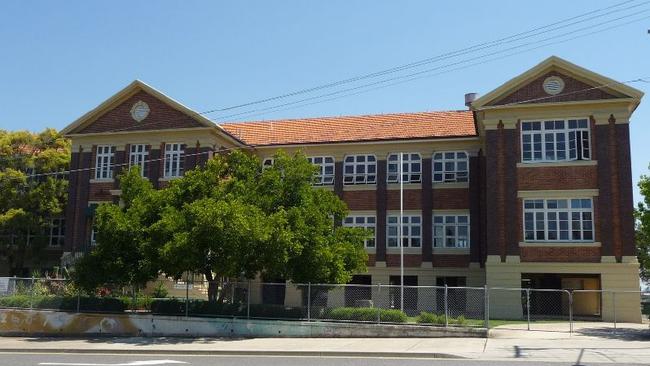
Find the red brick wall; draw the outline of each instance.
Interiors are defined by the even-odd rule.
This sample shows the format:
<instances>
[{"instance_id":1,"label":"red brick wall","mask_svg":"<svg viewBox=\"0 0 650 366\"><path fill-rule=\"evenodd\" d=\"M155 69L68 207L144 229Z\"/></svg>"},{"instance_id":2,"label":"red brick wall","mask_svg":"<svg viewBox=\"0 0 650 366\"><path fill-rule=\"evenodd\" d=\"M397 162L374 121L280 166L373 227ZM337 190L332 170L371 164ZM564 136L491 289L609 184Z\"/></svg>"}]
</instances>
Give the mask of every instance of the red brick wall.
<instances>
[{"instance_id":1,"label":"red brick wall","mask_svg":"<svg viewBox=\"0 0 650 366\"><path fill-rule=\"evenodd\" d=\"M366 191L343 191L342 197L348 206L349 210L366 210L371 211L376 209L376 191L372 190Z\"/></svg>"},{"instance_id":2,"label":"red brick wall","mask_svg":"<svg viewBox=\"0 0 650 366\"><path fill-rule=\"evenodd\" d=\"M422 197L421 190L417 189L404 189L404 210L421 210L422 206ZM400 210L400 190L388 190L386 200L387 198L387 210Z\"/></svg>"},{"instance_id":3,"label":"red brick wall","mask_svg":"<svg viewBox=\"0 0 650 366\"><path fill-rule=\"evenodd\" d=\"M110 192L113 188L113 182L102 182L100 183L90 183L89 194L89 201L112 201L113 197Z\"/></svg>"},{"instance_id":4,"label":"red brick wall","mask_svg":"<svg viewBox=\"0 0 650 366\"><path fill-rule=\"evenodd\" d=\"M469 266L470 262L470 255L442 254L433 254L433 267L457 267L464 268Z\"/></svg>"},{"instance_id":5,"label":"red brick wall","mask_svg":"<svg viewBox=\"0 0 650 366\"><path fill-rule=\"evenodd\" d=\"M569 167L565 166L563 167L521 167L517 169L518 181L518 190L556 190L579 189L594 189L598 188L597 175L597 166L581 166Z\"/></svg>"},{"instance_id":6,"label":"red brick wall","mask_svg":"<svg viewBox=\"0 0 650 366\"><path fill-rule=\"evenodd\" d=\"M555 71L551 71L541 76L505 97L489 105L497 105L527 101L534 99L539 99L535 101L531 101L531 103L547 103L577 101L607 99L615 98L615 96L611 95L600 89L591 89L592 86L573 78ZM549 76L558 76L563 79L565 86L563 91L557 96L552 96L546 93L543 89L543 81Z\"/></svg>"},{"instance_id":7,"label":"red brick wall","mask_svg":"<svg viewBox=\"0 0 650 366\"><path fill-rule=\"evenodd\" d=\"M171 107L154 97L142 91L140 91L119 105L104 114L91 124L90 124L77 133L95 133L112 131L117 130L126 130L131 131L165 129L180 128L203 127L200 123L187 115ZM147 118L140 122L136 122L131 116L130 111L133 105L140 100L146 102L151 110Z\"/></svg>"},{"instance_id":8,"label":"red brick wall","mask_svg":"<svg viewBox=\"0 0 650 366\"><path fill-rule=\"evenodd\" d=\"M601 252L599 247L577 247L524 247L520 248L522 262L600 262L601 258Z\"/></svg>"},{"instance_id":9,"label":"red brick wall","mask_svg":"<svg viewBox=\"0 0 650 366\"><path fill-rule=\"evenodd\" d=\"M404 267L420 267L422 262L421 254L404 254ZM386 254L386 267L400 267L400 254Z\"/></svg>"},{"instance_id":10,"label":"red brick wall","mask_svg":"<svg viewBox=\"0 0 650 366\"><path fill-rule=\"evenodd\" d=\"M470 208L469 189L465 188L451 188L447 189L433 189L433 209L446 209L453 210L451 209L466 210Z\"/></svg>"},{"instance_id":11,"label":"red brick wall","mask_svg":"<svg viewBox=\"0 0 650 366\"><path fill-rule=\"evenodd\" d=\"M370 266L375 266L376 260L376 255L374 254L368 254L367 266L372 267Z\"/></svg>"}]
</instances>

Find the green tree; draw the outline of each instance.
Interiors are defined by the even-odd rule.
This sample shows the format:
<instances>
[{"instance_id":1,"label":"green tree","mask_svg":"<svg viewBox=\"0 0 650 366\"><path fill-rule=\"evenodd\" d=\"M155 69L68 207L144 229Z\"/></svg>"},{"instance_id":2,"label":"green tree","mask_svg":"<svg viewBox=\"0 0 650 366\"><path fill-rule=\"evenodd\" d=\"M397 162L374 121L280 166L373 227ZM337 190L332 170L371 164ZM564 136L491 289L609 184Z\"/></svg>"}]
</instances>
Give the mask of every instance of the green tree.
<instances>
[{"instance_id":1,"label":"green tree","mask_svg":"<svg viewBox=\"0 0 650 366\"><path fill-rule=\"evenodd\" d=\"M70 143L53 129L47 129L39 133L24 131L13 132L0 130L0 263L4 261L10 274L23 274L23 269L27 266L37 269L45 265L45 247L49 244L48 237L50 221L53 218L63 217L66 203L68 182L65 174L59 174L69 168L70 152Z\"/></svg>"},{"instance_id":2,"label":"green tree","mask_svg":"<svg viewBox=\"0 0 650 366\"><path fill-rule=\"evenodd\" d=\"M158 275L157 251L151 247L147 227L158 219L158 204L159 194L147 179L142 178L138 167L134 167L119 177L122 190L120 204L102 204L95 210L96 247L76 262L72 275L78 285L86 291L91 291L99 287L107 285L121 287L130 286L135 290L144 286Z\"/></svg>"},{"instance_id":3,"label":"green tree","mask_svg":"<svg viewBox=\"0 0 650 366\"><path fill-rule=\"evenodd\" d=\"M642 280L646 282L650 282L650 176L643 175L638 184L640 191L644 198L644 201L639 203L635 211L636 225L636 233L637 255L640 265L640 275Z\"/></svg>"}]
</instances>

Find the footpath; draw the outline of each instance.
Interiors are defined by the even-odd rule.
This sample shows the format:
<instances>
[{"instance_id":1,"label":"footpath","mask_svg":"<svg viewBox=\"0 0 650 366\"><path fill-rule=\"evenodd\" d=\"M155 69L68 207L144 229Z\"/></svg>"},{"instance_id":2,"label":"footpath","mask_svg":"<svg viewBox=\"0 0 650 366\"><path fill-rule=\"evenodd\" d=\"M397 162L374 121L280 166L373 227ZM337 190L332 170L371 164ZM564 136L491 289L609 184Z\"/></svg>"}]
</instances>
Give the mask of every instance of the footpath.
<instances>
[{"instance_id":1,"label":"footpath","mask_svg":"<svg viewBox=\"0 0 650 366\"><path fill-rule=\"evenodd\" d=\"M650 330L647 324L621 324L616 332L611 328L603 328L599 323L576 325L572 334L567 331L568 324L537 324L534 331L529 331L522 326L510 326L506 329L499 327L491 330L490 338L302 338L261 338L247 339L225 338L87 338L81 339L59 338L0 337L0 360L3 353L29 352L52 353L171 354L234 355L265 356L360 357L421 358L450 358L488 360L524 360L554 362L570 362L577 364L589 362L634 363L647 364L650 360Z\"/></svg>"}]
</instances>

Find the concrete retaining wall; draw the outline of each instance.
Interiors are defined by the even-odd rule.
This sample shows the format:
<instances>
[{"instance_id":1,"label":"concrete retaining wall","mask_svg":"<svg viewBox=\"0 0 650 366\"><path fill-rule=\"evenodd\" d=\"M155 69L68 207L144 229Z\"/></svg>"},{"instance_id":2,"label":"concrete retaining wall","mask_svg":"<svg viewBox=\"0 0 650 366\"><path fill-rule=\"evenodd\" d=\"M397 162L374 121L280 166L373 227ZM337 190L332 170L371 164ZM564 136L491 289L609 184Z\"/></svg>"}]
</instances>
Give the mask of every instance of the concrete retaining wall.
<instances>
[{"instance_id":1,"label":"concrete retaining wall","mask_svg":"<svg viewBox=\"0 0 650 366\"><path fill-rule=\"evenodd\" d=\"M0 309L0 336L86 336L90 335L125 336L226 337L487 337L486 329L450 328L410 325L390 325L355 323L306 322L298 321L255 320L220 318L207 318L167 316L161 316L145 314L103 314L71 313L52 311L36 311L9 309Z\"/></svg>"}]
</instances>

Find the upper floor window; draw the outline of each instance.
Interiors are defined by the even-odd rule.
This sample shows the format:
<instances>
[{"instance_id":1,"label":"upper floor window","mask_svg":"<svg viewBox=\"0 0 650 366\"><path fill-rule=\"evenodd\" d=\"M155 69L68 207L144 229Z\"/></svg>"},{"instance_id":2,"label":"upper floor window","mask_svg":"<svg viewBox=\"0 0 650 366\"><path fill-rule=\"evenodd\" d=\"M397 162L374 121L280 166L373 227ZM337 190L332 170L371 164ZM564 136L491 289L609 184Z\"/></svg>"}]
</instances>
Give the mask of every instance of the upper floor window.
<instances>
[{"instance_id":1,"label":"upper floor window","mask_svg":"<svg viewBox=\"0 0 650 366\"><path fill-rule=\"evenodd\" d=\"M334 158L327 156L316 156L312 157L307 157L308 161L317 167L318 171L315 176L314 181L314 185L332 185L334 182Z\"/></svg>"},{"instance_id":2,"label":"upper floor window","mask_svg":"<svg viewBox=\"0 0 650 366\"><path fill-rule=\"evenodd\" d=\"M465 248L469 247L469 215L433 215L433 233L434 247L447 248Z\"/></svg>"},{"instance_id":3,"label":"upper floor window","mask_svg":"<svg viewBox=\"0 0 650 366\"><path fill-rule=\"evenodd\" d=\"M129 159L129 167L137 166L140 168L140 172L143 177L146 176L145 169L147 165L148 152L145 144L134 144L130 146Z\"/></svg>"},{"instance_id":4,"label":"upper floor window","mask_svg":"<svg viewBox=\"0 0 650 366\"><path fill-rule=\"evenodd\" d=\"M421 215L402 215L402 235L401 242L404 247L421 247ZM387 218L387 235L388 247L399 247L400 243L399 234L399 215L389 215Z\"/></svg>"},{"instance_id":5,"label":"upper floor window","mask_svg":"<svg viewBox=\"0 0 650 366\"><path fill-rule=\"evenodd\" d=\"M589 127L589 122L587 118L581 119L554 120L542 121L526 121L521 123L522 137L522 162L548 162L555 161L588 160L591 158L590 148Z\"/></svg>"},{"instance_id":6,"label":"upper floor window","mask_svg":"<svg viewBox=\"0 0 650 366\"><path fill-rule=\"evenodd\" d=\"M390 183L400 183L400 172L399 163L401 154L402 162L402 181L405 183L417 183L421 182L421 157L419 153L396 153L388 155L387 171L387 181Z\"/></svg>"},{"instance_id":7,"label":"upper floor window","mask_svg":"<svg viewBox=\"0 0 650 366\"><path fill-rule=\"evenodd\" d=\"M376 157L373 155L347 155L344 160L344 184L348 185L357 184L376 184Z\"/></svg>"},{"instance_id":8,"label":"upper floor window","mask_svg":"<svg viewBox=\"0 0 650 366\"><path fill-rule=\"evenodd\" d=\"M375 216L368 216L352 215L346 217L343 222L343 226L350 227L359 227L369 229L372 233L372 238L366 239L364 243L367 248L375 248L375 231L376 223Z\"/></svg>"},{"instance_id":9,"label":"upper floor window","mask_svg":"<svg viewBox=\"0 0 650 366\"><path fill-rule=\"evenodd\" d=\"M164 170L164 177L168 178L171 177L178 177L182 176L183 172L183 163L184 145L180 143L165 143Z\"/></svg>"},{"instance_id":10,"label":"upper floor window","mask_svg":"<svg viewBox=\"0 0 650 366\"><path fill-rule=\"evenodd\" d=\"M115 151L116 150L115 146L105 145L99 145L96 149L95 179L108 179L112 178L113 174L113 162Z\"/></svg>"},{"instance_id":11,"label":"upper floor window","mask_svg":"<svg viewBox=\"0 0 650 366\"><path fill-rule=\"evenodd\" d=\"M433 182L468 182L468 156L466 152L459 151L457 152L438 152L433 154L432 162L433 166L432 170Z\"/></svg>"},{"instance_id":12,"label":"upper floor window","mask_svg":"<svg viewBox=\"0 0 650 366\"><path fill-rule=\"evenodd\" d=\"M265 158L263 161L262 165L262 169L267 169L272 167L274 163L274 158Z\"/></svg>"},{"instance_id":13,"label":"upper floor window","mask_svg":"<svg viewBox=\"0 0 650 366\"><path fill-rule=\"evenodd\" d=\"M528 199L524 201L524 237L526 241L594 241L594 236L592 199Z\"/></svg>"},{"instance_id":14,"label":"upper floor window","mask_svg":"<svg viewBox=\"0 0 650 366\"><path fill-rule=\"evenodd\" d=\"M61 218L54 218L50 220L49 244L49 246L61 246L64 244L65 234L65 219Z\"/></svg>"}]
</instances>

